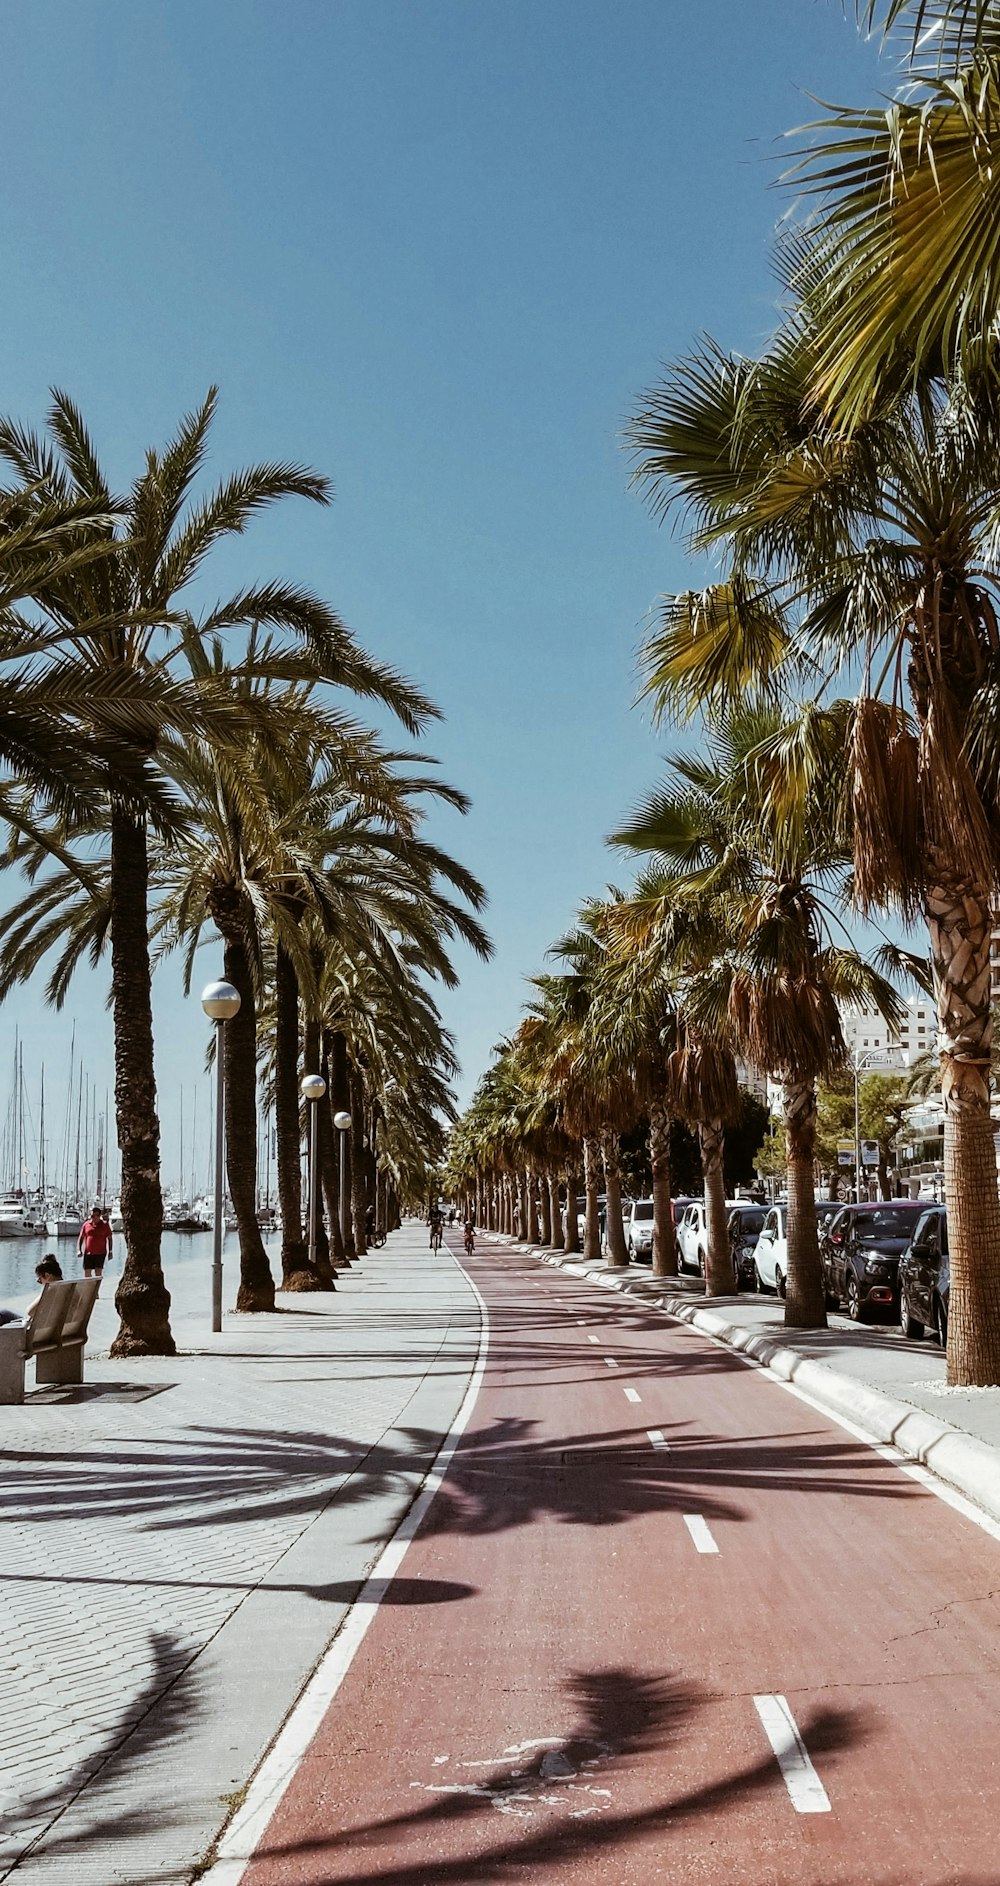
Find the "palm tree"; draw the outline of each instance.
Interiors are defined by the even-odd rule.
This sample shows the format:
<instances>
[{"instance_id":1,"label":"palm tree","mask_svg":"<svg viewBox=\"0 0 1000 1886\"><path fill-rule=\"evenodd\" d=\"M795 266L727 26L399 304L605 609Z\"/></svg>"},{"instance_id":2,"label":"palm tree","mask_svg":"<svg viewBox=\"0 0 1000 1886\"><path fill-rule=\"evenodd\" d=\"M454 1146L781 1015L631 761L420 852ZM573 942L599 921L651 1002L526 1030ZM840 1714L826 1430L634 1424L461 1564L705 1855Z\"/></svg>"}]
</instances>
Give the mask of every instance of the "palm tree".
<instances>
[{"instance_id":1,"label":"palm tree","mask_svg":"<svg viewBox=\"0 0 1000 1886\"><path fill-rule=\"evenodd\" d=\"M389 702L414 728L432 709L390 672L366 660L327 604L289 584L247 586L197 621L186 606L186 595L213 547L279 498L295 495L326 504L330 494L328 480L300 465L266 463L235 474L199 503L191 497L204 458L217 395L214 388L164 451L148 451L144 469L125 498L113 496L78 408L64 393L55 393L49 419L50 443L8 419L0 422L0 456L23 482L23 503L48 513L52 507L82 502L111 517L92 526L93 544L105 554L75 569L49 573L32 586L32 600L60 636L97 703L132 683L128 732L137 762L154 760L163 728L173 726L190 737L236 738L240 720L210 682L188 672L163 687L172 652L183 657L203 639L244 634L256 625L274 629L308 652L313 673ZM159 1262L162 1209L153 1053L147 912L148 870L146 819L133 800L111 790L107 803L110 844L110 931L116 1074L116 1117L122 1164L122 1207L128 1256L115 1300L122 1322L112 1354L170 1353L169 1300Z\"/></svg>"},{"instance_id":2,"label":"palm tree","mask_svg":"<svg viewBox=\"0 0 1000 1886\"><path fill-rule=\"evenodd\" d=\"M813 396L842 423L852 426L862 420L888 386L923 376L990 371L1000 304L1000 4L995 0L859 0L858 13L869 30L878 23L903 53L903 79L892 103L866 109L838 108L810 129L813 137L791 174L791 181L822 198L809 235L822 261Z\"/></svg>"},{"instance_id":3,"label":"palm tree","mask_svg":"<svg viewBox=\"0 0 1000 1886\"><path fill-rule=\"evenodd\" d=\"M796 1328L825 1325L825 1296L817 1246L814 1184L817 1082L834 1074L847 1057L838 1003L875 1003L890 1021L898 1022L902 1007L884 976L833 936L839 924L828 897L845 879L850 853L838 817L844 712L807 717L806 732L775 709L744 707L712 725L699 756L669 761L670 784L650 799L617 840L658 860L644 885L639 909L648 924L660 901L669 911L667 942L694 971L687 991L686 1014L706 1025L724 1026L744 1060L779 1076L783 1084L789 1208L785 1321ZM684 920L687 897L696 911L692 935ZM711 956L703 950L707 914Z\"/></svg>"},{"instance_id":4,"label":"palm tree","mask_svg":"<svg viewBox=\"0 0 1000 1886\"><path fill-rule=\"evenodd\" d=\"M728 578L702 595L667 598L645 653L646 686L662 713L733 707L752 686L774 690L790 670L813 677L859 663L862 689L847 713L847 786L853 834L855 899L862 910L892 906L908 921L922 915L928 926L940 1022L953 1297L949 1347L949 1376L964 1383L1000 1381L1000 1212L989 1105L991 904L1000 873L998 550L997 416L986 389L928 388L887 399L848 440L808 410L813 315L808 306L760 364L727 358L711 345L671 374L634 423L633 438L658 508L686 500L697 547L725 542L732 563Z\"/></svg>"}]
</instances>

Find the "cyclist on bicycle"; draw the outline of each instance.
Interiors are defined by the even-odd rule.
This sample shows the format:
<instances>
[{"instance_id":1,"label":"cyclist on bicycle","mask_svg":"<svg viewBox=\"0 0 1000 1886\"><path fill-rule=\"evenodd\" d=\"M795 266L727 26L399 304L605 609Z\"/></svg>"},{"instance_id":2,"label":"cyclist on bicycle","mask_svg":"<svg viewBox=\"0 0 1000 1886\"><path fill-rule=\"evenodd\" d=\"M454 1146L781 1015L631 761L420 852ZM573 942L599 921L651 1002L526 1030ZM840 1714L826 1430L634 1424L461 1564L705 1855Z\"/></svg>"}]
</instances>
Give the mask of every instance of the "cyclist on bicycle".
<instances>
[{"instance_id":1,"label":"cyclist on bicycle","mask_svg":"<svg viewBox=\"0 0 1000 1886\"><path fill-rule=\"evenodd\" d=\"M431 1208L429 1215L430 1235L430 1247L433 1252L441 1247L443 1234L443 1221L441 1211L435 1206Z\"/></svg>"},{"instance_id":2,"label":"cyclist on bicycle","mask_svg":"<svg viewBox=\"0 0 1000 1886\"><path fill-rule=\"evenodd\" d=\"M475 1249L475 1228L474 1221L470 1218L465 1220L464 1229L464 1238L466 1254L473 1254Z\"/></svg>"}]
</instances>

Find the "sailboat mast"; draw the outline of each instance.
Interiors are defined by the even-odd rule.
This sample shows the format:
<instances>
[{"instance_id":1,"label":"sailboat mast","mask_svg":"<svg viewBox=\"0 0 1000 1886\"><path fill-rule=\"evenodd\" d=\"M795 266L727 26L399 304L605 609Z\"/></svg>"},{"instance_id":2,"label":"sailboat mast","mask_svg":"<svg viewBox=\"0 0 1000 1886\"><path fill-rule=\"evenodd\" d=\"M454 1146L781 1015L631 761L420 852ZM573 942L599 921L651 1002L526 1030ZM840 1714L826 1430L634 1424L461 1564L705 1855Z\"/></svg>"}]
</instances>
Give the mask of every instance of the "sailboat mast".
<instances>
[{"instance_id":1,"label":"sailboat mast","mask_svg":"<svg viewBox=\"0 0 1000 1886\"><path fill-rule=\"evenodd\" d=\"M44 1064L42 1064L41 1071L40 1102L39 1155L38 1188L40 1196L44 1201L46 1186L45 1148L45 1107Z\"/></svg>"}]
</instances>

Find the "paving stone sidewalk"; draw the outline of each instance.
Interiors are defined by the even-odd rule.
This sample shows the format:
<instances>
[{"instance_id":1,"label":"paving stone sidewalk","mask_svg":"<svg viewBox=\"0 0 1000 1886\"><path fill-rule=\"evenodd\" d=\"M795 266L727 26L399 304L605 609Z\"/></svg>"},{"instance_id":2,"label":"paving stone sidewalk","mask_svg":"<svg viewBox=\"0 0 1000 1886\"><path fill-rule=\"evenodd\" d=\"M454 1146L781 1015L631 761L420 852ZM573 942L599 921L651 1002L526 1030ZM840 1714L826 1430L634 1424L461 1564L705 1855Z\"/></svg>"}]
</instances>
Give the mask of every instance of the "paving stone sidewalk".
<instances>
[{"instance_id":1,"label":"paving stone sidewalk","mask_svg":"<svg viewBox=\"0 0 1000 1886\"><path fill-rule=\"evenodd\" d=\"M34 1392L21 1408L0 1408L3 1524L0 1662L0 1879L39 1886L189 1882L410 1502L461 1404L476 1356L481 1318L470 1284L446 1252L431 1257L421 1228L413 1225L340 1278L336 1295L283 1297L273 1317L226 1317L222 1335L207 1335L207 1280L174 1280L177 1359L110 1362L106 1351L117 1324L110 1297L98 1305L83 1389Z\"/></svg>"}]
</instances>

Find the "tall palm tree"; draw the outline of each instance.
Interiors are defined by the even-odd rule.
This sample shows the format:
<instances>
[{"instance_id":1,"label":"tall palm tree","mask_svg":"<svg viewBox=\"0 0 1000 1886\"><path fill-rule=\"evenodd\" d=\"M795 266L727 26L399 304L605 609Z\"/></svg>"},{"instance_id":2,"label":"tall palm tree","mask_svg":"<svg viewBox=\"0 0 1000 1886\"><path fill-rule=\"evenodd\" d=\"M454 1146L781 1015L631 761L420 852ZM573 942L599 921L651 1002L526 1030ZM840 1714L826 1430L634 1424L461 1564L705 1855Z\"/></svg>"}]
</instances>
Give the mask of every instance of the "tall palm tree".
<instances>
[{"instance_id":1,"label":"tall palm tree","mask_svg":"<svg viewBox=\"0 0 1000 1886\"><path fill-rule=\"evenodd\" d=\"M847 784L853 828L855 898L862 910L889 906L928 927L940 1026L953 1293L949 1340L949 1376L962 1383L1000 1381L1000 1217L987 1072L990 1058L990 910L1000 871L1000 743L996 734L1000 676L997 408L989 387L929 387L887 398L848 439L810 410L812 310L807 306L760 363L728 358L712 345L670 373L634 423L632 436L657 507L686 503L696 546L725 544L732 568L723 582L699 596L666 598L645 653L646 684L660 711L683 717L708 706L730 708L753 686L773 690L791 669L817 680L858 664L862 687L847 716Z\"/></svg>"},{"instance_id":2,"label":"tall palm tree","mask_svg":"<svg viewBox=\"0 0 1000 1886\"><path fill-rule=\"evenodd\" d=\"M845 714L839 709L792 724L777 709L743 707L713 725L697 757L675 756L669 763L669 785L645 804L618 840L657 859L637 906L641 925L656 921L658 902L666 909L665 941L694 971L687 990L686 1013L693 1019L725 1027L743 1059L781 1078L788 1166L789 1213L785 1321L795 1327L824 1326L825 1296L817 1246L814 1177L818 1080L834 1075L847 1056L838 1004L876 1004L889 1021L898 1023L902 1008L888 980L836 936L842 925L830 899L844 885L850 852L838 814ZM690 934L684 918L688 898L696 915ZM703 949L707 911L711 956Z\"/></svg>"},{"instance_id":3,"label":"tall palm tree","mask_svg":"<svg viewBox=\"0 0 1000 1886\"><path fill-rule=\"evenodd\" d=\"M32 587L33 602L55 629L98 702L128 680L135 691L128 730L137 761L154 759L163 728L172 725L190 737L237 737L238 724L211 683L182 670L164 703L164 668L204 638L245 636L256 625L272 628L308 652L315 673L388 701L415 727L432 709L388 671L367 660L327 604L290 584L248 585L199 620L191 614L187 596L211 549L229 535L240 534L259 511L287 495L328 503L330 484L317 473L295 464L262 464L237 473L200 501L193 497L216 405L214 388L163 451L147 451L145 467L125 497L114 496L78 408L64 393L54 393L47 440L8 419L0 422L0 456L20 480L27 507L88 503L110 518L91 527L94 544L106 553L74 570L49 574ZM122 1321L112 1354L170 1353L173 1347L160 1256L162 1212L153 1048L147 908L148 866L146 819L132 800L112 790L107 800L110 843L110 934L115 1045L117 1130L122 1162L122 1206L128 1255L115 1301Z\"/></svg>"},{"instance_id":4,"label":"tall palm tree","mask_svg":"<svg viewBox=\"0 0 1000 1886\"><path fill-rule=\"evenodd\" d=\"M931 375L991 369L1000 298L1000 7L996 0L858 0L858 13L867 28L880 25L903 60L896 97L886 106L835 109L815 126L790 177L795 186L821 197L809 234L821 257L818 327L812 394L841 424L857 425L888 385Z\"/></svg>"}]
</instances>

